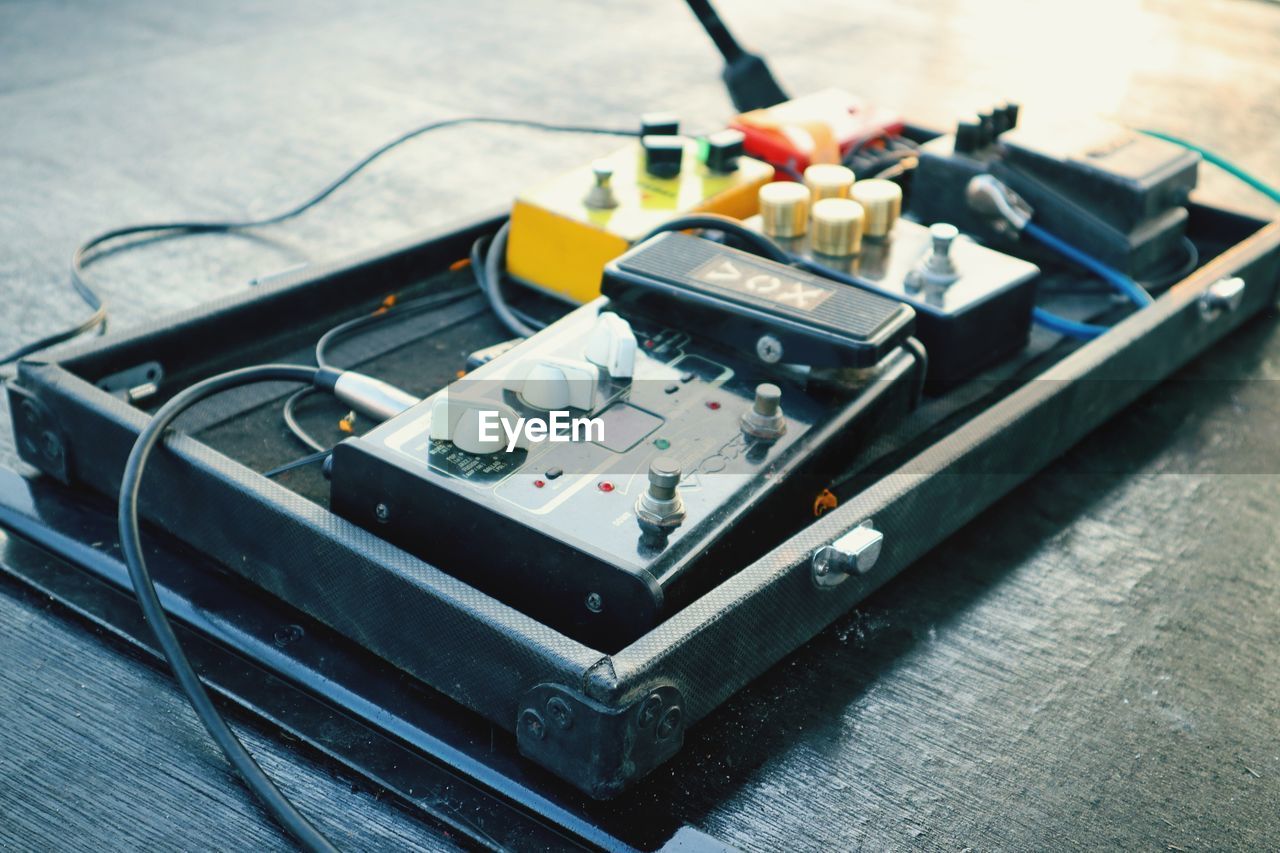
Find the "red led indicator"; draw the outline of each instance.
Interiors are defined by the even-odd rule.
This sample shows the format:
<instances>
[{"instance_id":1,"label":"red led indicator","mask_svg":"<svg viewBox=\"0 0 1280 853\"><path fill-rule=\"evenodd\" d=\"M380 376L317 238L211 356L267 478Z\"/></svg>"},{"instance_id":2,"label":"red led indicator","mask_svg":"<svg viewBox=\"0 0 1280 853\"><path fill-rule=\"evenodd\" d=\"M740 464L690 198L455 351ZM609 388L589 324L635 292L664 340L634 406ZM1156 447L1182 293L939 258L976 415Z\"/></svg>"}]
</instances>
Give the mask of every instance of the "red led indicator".
<instances>
[{"instance_id":1,"label":"red led indicator","mask_svg":"<svg viewBox=\"0 0 1280 853\"><path fill-rule=\"evenodd\" d=\"M656 346L656 342L652 339L646 339L643 344L646 349L652 349Z\"/></svg>"},{"instance_id":2,"label":"red led indicator","mask_svg":"<svg viewBox=\"0 0 1280 853\"><path fill-rule=\"evenodd\" d=\"M598 483L598 489L603 492L609 492L613 491L615 487L611 482L607 481L602 481Z\"/></svg>"},{"instance_id":3,"label":"red led indicator","mask_svg":"<svg viewBox=\"0 0 1280 853\"><path fill-rule=\"evenodd\" d=\"M544 480L538 479L533 482L533 485L537 488L543 488L546 484Z\"/></svg>"},{"instance_id":4,"label":"red led indicator","mask_svg":"<svg viewBox=\"0 0 1280 853\"><path fill-rule=\"evenodd\" d=\"M711 410L718 410L721 408L721 404L716 401L710 401L706 403L707 408Z\"/></svg>"}]
</instances>

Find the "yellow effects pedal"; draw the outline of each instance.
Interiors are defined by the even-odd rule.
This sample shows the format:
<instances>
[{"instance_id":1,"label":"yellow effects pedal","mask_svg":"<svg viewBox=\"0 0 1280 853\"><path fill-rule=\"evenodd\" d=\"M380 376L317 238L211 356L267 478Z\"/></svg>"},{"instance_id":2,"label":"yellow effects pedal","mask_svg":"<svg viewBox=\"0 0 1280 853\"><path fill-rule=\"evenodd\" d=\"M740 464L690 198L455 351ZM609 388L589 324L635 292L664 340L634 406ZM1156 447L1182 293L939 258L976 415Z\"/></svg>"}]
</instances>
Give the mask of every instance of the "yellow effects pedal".
<instances>
[{"instance_id":1,"label":"yellow effects pedal","mask_svg":"<svg viewBox=\"0 0 1280 853\"><path fill-rule=\"evenodd\" d=\"M756 213L758 188L772 180L774 167L743 155L743 134L727 129L700 141L669 134L652 134L598 161L521 192L513 207L506 259L508 273L518 280L581 304L599 296L603 266L627 250L632 243L663 222L694 212L714 212L741 220Z\"/></svg>"}]
</instances>

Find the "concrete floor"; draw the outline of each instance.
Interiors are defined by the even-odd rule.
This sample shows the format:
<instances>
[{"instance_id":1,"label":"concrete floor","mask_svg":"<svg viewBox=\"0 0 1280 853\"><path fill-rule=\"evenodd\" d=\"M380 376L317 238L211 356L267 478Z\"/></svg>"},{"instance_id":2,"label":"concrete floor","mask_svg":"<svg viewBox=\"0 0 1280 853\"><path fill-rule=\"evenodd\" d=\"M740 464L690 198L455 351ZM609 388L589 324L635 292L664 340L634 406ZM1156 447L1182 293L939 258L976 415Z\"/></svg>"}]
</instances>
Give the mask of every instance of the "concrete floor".
<instances>
[{"instance_id":1,"label":"concrete floor","mask_svg":"<svg viewBox=\"0 0 1280 853\"><path fill-rule=\"evenodd\" d=\"M1272 382L1280 368L1280 336L1265 318L1187 371L1188 381L1156 392L962 532L694 731L681 761L645 789L701 829L746 849L1273 848L1280 845L1279 555L1271 523L1280 508ZM7 295L0 350L61 327L81 315L65 281L68 253L89 232L136 220L267 213L295 201L387 136L430 118L473 112L629 125L641 110L670 108L708 128L731 111L717 80L718 58L680 3L474 1L465 4L230 2L200 7L122 0L113 4L0 2L0 293ZM997 98L1019 99L1029 121L1038 114L1099 113L1192 137L1263 176L1280 179L1280 5L1240 0L1029 2L811 2L803 6L735 1L720 6L743 40L765 49L777 74L797 94L833 84L897 106L916 123L941 125ZM282 849L289 844L256 810L165 677L4 586L0 607L0 842L18 849ZM251 278L309 261L332 259L505 203L520 186L596 155L602 141L477 127L444 132L404 148L305 218L252 238L192 238L114 256L93 267L119 328L243 288ZM439 848L452 842L294 753L287 743L251 731L251 746L307 812L349 849ZM1256 195L1206 167L1203 197L1274 216ZM771 718L778 695L809 689L833 715ZM8 429L0 430L0 462L15 463Z\"/></svg>"}]
</instances>

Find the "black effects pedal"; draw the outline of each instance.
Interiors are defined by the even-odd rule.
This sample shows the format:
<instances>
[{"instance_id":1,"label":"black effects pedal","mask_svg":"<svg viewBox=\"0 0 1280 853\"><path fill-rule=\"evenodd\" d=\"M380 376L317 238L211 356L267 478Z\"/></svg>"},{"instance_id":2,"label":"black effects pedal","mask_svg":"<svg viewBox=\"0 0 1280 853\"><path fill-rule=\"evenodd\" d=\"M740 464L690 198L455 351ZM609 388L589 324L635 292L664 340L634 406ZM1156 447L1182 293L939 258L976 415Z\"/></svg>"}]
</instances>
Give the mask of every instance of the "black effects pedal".
<instances>
[{"instance_id":1,"label":"black effects pedal","mask_svg":"<svg viewBox=\"0 0 1280 853\"><path fill-rule=\"evenodd\" d=\"M637 248L619 260L608 287L614 296L590 302L393 419L336 447L332 463L332 506L337 512L450 573L598 650L616 651L812 518L813 496L876 431L914 404L922 367L915 348L894 346L910 332L912 309L897 302L791 270L778 283L729 281L725 264L749 276L775 274L769 263L696 238L669 234ZM861 387L838 394L808 386L803 372L759 352L759 340L768 335L788 357L801 353L815 363L860 365ZM704 285L673 296L674 282L689 269ZM656 306L670 296L682 306L659 311Z\"/></svg>"}]
</instances>

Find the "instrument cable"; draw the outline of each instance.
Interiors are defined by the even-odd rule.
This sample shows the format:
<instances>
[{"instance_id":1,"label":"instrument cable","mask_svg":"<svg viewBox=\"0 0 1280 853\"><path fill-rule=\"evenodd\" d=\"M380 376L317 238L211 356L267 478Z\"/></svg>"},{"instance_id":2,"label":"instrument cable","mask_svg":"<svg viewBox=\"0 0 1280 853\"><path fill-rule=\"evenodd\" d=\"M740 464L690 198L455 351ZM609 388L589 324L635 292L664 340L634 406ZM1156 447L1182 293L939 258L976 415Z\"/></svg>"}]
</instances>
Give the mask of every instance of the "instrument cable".
<instances>
[{"instance_id":1,"label":"instrument cable","mask_svg":"<svg viewBox=\"0 0 1280 853\"><path fill-rule=\"evenodd\" d=\"M384 300L375 311L343 322L329 329L318 340L315 346L315 360L319 367L340 370L329 358L329 350L337 341L360 331L369 326L389 319L399 320L448 306L464 299L474 293L474 289L468 286L450 289L428 294L400 304L389 304L389 300ZM297 418L296 409L301 400L317 391L312 387L303 387L290 395L283 404L282 415L285 426L296 439L316 453L327 452L331 450L302 427ZM291 468L283 467L266 472L266 476L273 476Z\"/></svg>"},{"instance_id":2,"label":"instrument cable","mask_svg":"<svg viewBox=\"0 0 1280 853\"><path fill-rule=\"evenodd\" d=\"M636 242L637 245L659 234L672 231L697 230L714 230L736 238L748 251L785 265L791 265L795 259L765 234L746 227L739 221L723 215L710 213L698 213L683 216L667 221L653 228Z\"/></svg>"},{"instance_id":3,"label":"instrument cable","mask_svg":"<svg viewBox=\"0 0 1280 853\"><path fill-rule=\"evenodd\" d=\"M299 216L323 201L384 154L412 139L435 130L469 124L488 124L527 128L551 132L635 137L639 131L584 125L551 123L528 119L481 116L466 116L432 121L404 132L367 153L312 196L282 212L267 217L223 220L196 220L147 223L116 228L97 234L79 246L73 254L70 265L71 282L77 293L92 312L88 318L75 325L23 345L0 357L0 366L95 330L105 332L108 316L107 303L85 276L86 267L98 256L97 251L104 245L126 237L143 235L228 233L273 225Z\"/></svg>"},{"instance_id":4,"label":"instrument cable","mask_svg":"<svg viewBox=\"0 0 1280 853\"><path fill-rule=\"evenodd\" d=\"M493 236L486 251L481 251L483 237L472 246L472 265L478 285L493 311L510 332L518 337L528 337L534 334L546 324L509 306L501 291L501 284L507 239L510 229L510 220L501 226Z\"/></svg>"},{"instance_id":5,"label":"instrument cable","mask_svg":"<svg viewBox=\"0 0 1280 853\"><path fill-rule=\"evenodd\" d=\"M1197 153L1206 161L1218 167L1267 197L1274 202L1280 203L1280 189L1272 186L1232 162L1208 149L1174 135L1150 129L1139 129L1140 133L1166 141Z\"/></svg>"},{"instance_id":6,"label":"instrument cable","mask_svg":"<svg viewBox=\"0 0 1280 853\"><path fill-rule=\"evenodd\" d=\"M182 648L165 613L144 558L140 540L138 498L145 465L172 422L193 405L220 392L258 382L273 381L301 382L330 391L339 374L333 370L293 365L262 365L235 370L211 377L182 390L159 409L139 435L129 455L120 486L118 509L118 521L121 549L141 610L180 686L203 725L234 768L272 817L306 850L333 853L336 849L292 804L263 771L222 716L203 685Z\"/></svg>"}]
</instances>

